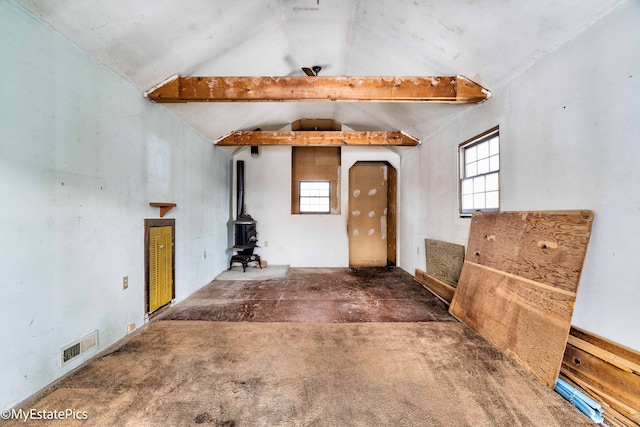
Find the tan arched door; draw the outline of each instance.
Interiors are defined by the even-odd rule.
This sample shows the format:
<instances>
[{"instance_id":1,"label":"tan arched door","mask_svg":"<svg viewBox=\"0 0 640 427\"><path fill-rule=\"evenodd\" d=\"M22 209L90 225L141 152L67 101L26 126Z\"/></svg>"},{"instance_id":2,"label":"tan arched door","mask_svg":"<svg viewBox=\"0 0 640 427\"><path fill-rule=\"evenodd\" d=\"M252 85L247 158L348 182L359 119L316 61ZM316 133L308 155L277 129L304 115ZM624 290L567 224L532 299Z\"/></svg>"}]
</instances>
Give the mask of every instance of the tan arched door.
<instances>
[{"instance_id":1,"label":"tan arched door","mask_svg":"<svg viewBox=\"0 0 640 427\"><path fill-rule=\"evenodd\" d=\"M349 243L349 265L354 266L378 266L395 265L396 257L396 177L396 170L386 162L358 162L349 170L349 214L348 221Z\"/></svg>"}]
</instances>

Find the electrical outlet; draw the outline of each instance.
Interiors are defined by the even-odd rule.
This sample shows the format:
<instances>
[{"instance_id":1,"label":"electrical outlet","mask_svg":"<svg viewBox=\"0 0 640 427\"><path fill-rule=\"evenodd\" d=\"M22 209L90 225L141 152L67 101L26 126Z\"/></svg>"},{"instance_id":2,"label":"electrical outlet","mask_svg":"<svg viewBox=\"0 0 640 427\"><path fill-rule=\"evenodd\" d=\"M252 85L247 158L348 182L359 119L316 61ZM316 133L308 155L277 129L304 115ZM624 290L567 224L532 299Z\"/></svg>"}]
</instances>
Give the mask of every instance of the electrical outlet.
<instances>
[{"instance_id":1,"label":"electrical outlet","mask_svg":"<svg viewBox=\"0 0 640 427\"><path fill-rule=\"evenodd\" d=\"M122 281L122 286L123 290L128 288L128 276L123 276Z\"/></svg>"},{"instance_id":2,"label":"electrical outlet","mask_svg":"<svg viewBox=\"0 0 640 427\"><path fill-rule=\"evenodd\" d=\"M268 247L269 243L268 245L268 241L265 241L265 247Z\"/></svg>"},{"instance_id":3,"label":"electrical outlet","mask_svg":"<svg viewBox=\"0 0 640 427\"><path fill-rule=\"evenodd\" d=\"M134 331L135 329L135 323L132 323L128 325L127 329L127 333L130 333Z\"/></svg>"}]
</instances>

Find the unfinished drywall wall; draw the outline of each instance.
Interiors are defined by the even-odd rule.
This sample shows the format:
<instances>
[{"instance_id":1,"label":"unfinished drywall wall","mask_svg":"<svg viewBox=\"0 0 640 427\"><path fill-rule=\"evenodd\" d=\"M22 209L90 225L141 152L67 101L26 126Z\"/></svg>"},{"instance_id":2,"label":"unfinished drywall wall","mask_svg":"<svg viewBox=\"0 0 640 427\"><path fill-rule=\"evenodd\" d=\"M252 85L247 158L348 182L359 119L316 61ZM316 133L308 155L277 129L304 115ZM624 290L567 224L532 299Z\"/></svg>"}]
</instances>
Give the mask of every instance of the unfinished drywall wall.
<instances>
[{"instance_id":1,"label":"unfinished drywall wall","mask_svg":"<svg viewBox=\"0 0 640 427\"><path fill-rule=\"evenodd\" d=\"M21 401L124 336L130 323L140 327L145 323L143 273L144 218L159 218L159 209L148 206L151 201L178 203L166 217L176 218L176 296L179 301L210 281L225 265L229 195L229 155L212 149L211 143L162 108L142 99L140 92L10 2L0 1L0 50L2 74L0 81L0 192L3 204L0 214L0 257L2 306L0 324L2 380L0 384L0 408L5 409ZM99 331L98 348L60 368L60 348L94 331ZM123 290L123 276L128 276L128 289Z\"/></svg>"},{"instance_id":2,"label":"unfinished drywall wall","mask_svg":"<svg viewBox=\"0 0 640 427\"><path fill-rule=\"evenodd\" d=\"M640 38L640 3L628 1L501 88L494 88L491 100L464 112L446 126L431 134L418 149L419 161L415 161L413 151L403 158L403 176L419 176L419 184L412 186L419 201L413 207L413 218L425 218L412 224L418 227L412 243L405 242L404 252L415 250L425 236L461 244L467 244L470 220L457 217L457 144L496 125L500 126L501 154L501 210L591 209L595 214L594 226L576 302L573 323L582 328L634 349L640 349L640 319L637 315L637 303L640 299L640 271L635 266L640 247L640 191L640 170L637 160L640 156L640 122L637 117L640 106L637 96L640 91L640 50L631 48ZM406 257L403 266L407 271L425 267L423 258L414 256L412 265Z\"/></svg>"},{"instance_id":3,"label":"unfinished drywall wall","mask_svg":"<svg viewBox=\"0 0 640 427\"><path fill-rule=\"evenodd\" d=\"M257 157L251 157L248 149L237 154L233 160L245 160L245 203L247 211L258 222L257 227L260 248L256 252L270 264L298 267L345 267L349 265L349 258L347 228L348 196L348 172L350 167L358 161L386 161L397 169L399 168L399 155L383 147L341 147L340 188L341 193L340 214L291 214L291 146L262 146Z\"/></svg>"}]
</instances>

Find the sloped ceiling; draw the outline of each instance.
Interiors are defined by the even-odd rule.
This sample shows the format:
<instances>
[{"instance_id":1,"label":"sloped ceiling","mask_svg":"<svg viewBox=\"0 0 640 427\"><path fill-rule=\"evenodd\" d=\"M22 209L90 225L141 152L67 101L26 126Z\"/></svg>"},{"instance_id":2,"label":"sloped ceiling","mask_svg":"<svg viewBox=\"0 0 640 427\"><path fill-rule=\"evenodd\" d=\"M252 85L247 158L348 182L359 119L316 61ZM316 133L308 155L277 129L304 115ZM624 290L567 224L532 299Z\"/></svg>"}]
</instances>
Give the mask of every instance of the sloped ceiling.
<instances>
[{"instance_id":1,"label":"sloped ceiling","mask_svg":"<svg viewBox=\"0 0 640 427\"><path fill-rule=\"evenodd\" d=\"M304 75L300 67L322 66L321 76L364 76L465 75L493 92L516 77L534 63L575 36L624 0L465 0L188 0L14 0L18 4L135 86L142 93L171 75L250 76L277 76ZM204 103L163 105L212 140L235 130L276 130L300 118L331 118L356 130L402 130L422 139L465 109L475 107L467 105L386 103L288 103Z\"/></svg>"}]
</instances>

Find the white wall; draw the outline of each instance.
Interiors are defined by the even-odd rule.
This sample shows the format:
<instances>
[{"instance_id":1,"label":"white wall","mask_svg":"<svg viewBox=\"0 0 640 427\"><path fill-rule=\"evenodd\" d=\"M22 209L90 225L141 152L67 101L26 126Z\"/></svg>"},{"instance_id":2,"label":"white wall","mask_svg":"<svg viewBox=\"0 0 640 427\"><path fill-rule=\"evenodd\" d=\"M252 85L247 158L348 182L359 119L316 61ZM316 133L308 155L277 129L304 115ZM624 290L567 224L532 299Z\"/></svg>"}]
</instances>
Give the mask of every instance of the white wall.
<instances>
[{"instance_id":1,"label":"white wall","mask_svg":"<svg viewBox=\"0 0 640 427\"><path fill-rule=\"evenodd\" d=\"M0 384L0 408L8 408L31 395L96 353L92 350L63 368L59 366L60 348L98 329L100 350L123 337L130 322L139 327L145 322L143 271L144 218L159 218L159 209L148 206L150 201L176 202L178 206L166 215L176 219L176 296L179 301L207 283L225 267L230 194L230 155L214 150L211 143L161 107L145 101L140 92L11 3L0 0L0 154L1 234L0 255L2 309L0 313L0 363L3 367ZM129 276L129 289L122 290L122 276Z\"/></svg>"},{"instance_id":2,"label":"white wall","mask_svg":"<svg viewBox=\"0 0 640 427\"><path fill-rule=\"evenodd\" d=\"M237 154L234 160L245 160L245 204L247 212L256 220L260 248L256 252L271 265L289 265L293 267L345 267L349 265L348 237L347 233L348 191L348 170L357 161L387 161L399 171L399 154L382 147L341 147L341 187L340 215L315 215L311 214L291 215L291 147L262 146L257 157L250 157L249 149Z\"/></svg>"},{"instance_id":3,"label":"white wall","mask_svg":"<svg viewBox=\"0 0 640 427\"><path fill-rule=\"evenodd\" d=\"M628 1L608 15L501 88L495 90L490 100L464 113L425 140L419 150L419 163L412 152L402 158L403 184L412 187L403 189L402 204L418 193L420 201L415 204L412 217L425 219L411 224L416 227L412 248L406 244L401 251L413 254L426 236L467 245L470 221L457 216L457 144L496 125L500 125L501 149L501 201L503 210L592 209L595 213L595 221L572 322L577 326L640 351L640 318L637 311L640 298L640 271L637 267L637 258L640 251L640 99L640 51L637 47L640 36L640 2ZM423 254L413 259L406 257L402 265L407 271L425 267ZM406 183L415 176L419 176L419 183Z\"/></svg>"}]
</instances>

